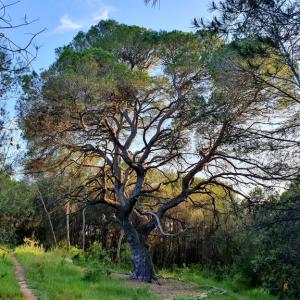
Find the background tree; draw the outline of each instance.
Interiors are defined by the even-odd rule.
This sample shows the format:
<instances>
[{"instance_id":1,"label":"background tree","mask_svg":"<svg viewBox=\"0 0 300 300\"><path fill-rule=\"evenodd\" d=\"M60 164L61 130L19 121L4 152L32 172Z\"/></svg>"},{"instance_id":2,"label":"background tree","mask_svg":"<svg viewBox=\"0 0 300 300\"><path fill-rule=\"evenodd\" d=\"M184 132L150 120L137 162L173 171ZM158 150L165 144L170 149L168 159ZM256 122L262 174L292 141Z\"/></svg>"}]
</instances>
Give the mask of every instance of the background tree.
<instances>
[{"instance_id":1,"label":"background tree","mask_svg":"<svg viewBox=\"0 0 300 300\"><path fill-rule=\"evenodd\" d=\"M204 194L196 194L191 196L190 201L185 203L174 209L169 213L167 212L162 222L163 226L170 232L179 232L184 228L186 230L179 235L165 236L154 232L150 237L150 244L155 264L161 267L166 268L189 266L196 263L200 268L212 270L215 274L227 266L231 266L235 257L239 252L235 241L235 237L240 229L239 226L240 222L238 217L234 210L238 205L236 202L236 207L233 207L230 199L222 187L210 187L210 193ZM166 190L165 195L169 195L171 192Z\"/></svg>"},{"instance_id":2,"label":"background tree","mask_svg":"<svg viewBox=\"0 0 300 300\"><path fill-rule=\"evenodd\" d=\"M244 210L243 222L246 226L242 226L237 240L237 244L245 245L240 248L240 253L236 262L237 268L244 278L254 286L263 286L281 299L298 299L299 283L297 279L299 276L300 268L297 256L300 247L299 224L300 217L299 212L299 182L293 182L287 191L281 194L267 193L259 189L254 192L252 196L253 200L259 204L249 210Z\"/></svg>"},{"instance_id":3,"label":"background tree","mask_svg":"<svg viewBox=\"0 0 300 300\"><path fill-rule=\"evenodd\" d=\"M27 94L22 103L20 120L27 138L30 142L31 167L63 171L73 167L86 175L74 193L86 203L101 203L114 209L118 221L125 233L131 248L133 265L132 278L151 282L155 277L152 261L147 244L147 238L154 229L165 235L171 235L163 227L161 221L167 214L171 215L180 204L193 200L191 196L199 194L214 195L213 187L220 187L232 202L236 202L235 194L246 197L246 192L251 186L293 179L299 173L292 150L296 144L284 139L269 139L260 133L266 118L274 113L267 93L252 77L231 67L226 57L232 53L214 51L222 44L215 36L205 33L155 32L134 26L120 25L113 21L103 21L86 33L79 33L69 46L58 50L58 58L51 68L40 76L36 75L27 79L24 85ZM180 186L166 197L164 190L175 185ZM158 173L157 180L153 180L153 172Z\"/></svg>"},{"instance_id":4,"label":"background tree","mask_svg":"<svg viewBox=\"0 0 300 300\"><path fill-rule=\"evenodd\" d=\"M14 142L15 136L11 132L15 127L9 119L6 114L5 107L8 98L12 98L12 94L8 94L14 86L14 93L15 93L18 77L27 70L33 60L36 58L38 47L35 43L35 39L43 30L30 34L26 33L29 38L22 43L12 38L13 32L23 27L27 30L35 20L30 20L25 16L22 22L16 23L10 13L10 9L19 2L10 2L4 1L0 3L0 86L0 149L1 155L0 157L2 169L12 162L12 160L9 156L9 149L13 147L15 151L19 146Z\"/></svg>"},{"instance_id":5,"label":"background tree","mask_svg":"<svg viewBox=\"0 0 300 300\"><path fill-rule=\"evenodd\" d=\"M2 171L0 175L0 215L0 243L15 244L21 242L23 237L31 233L35 225L35 209L34 198L35 196L34 189L24 181L17 181L12 178L9 173Z\"/></svg>"},{"instance_id":6,"label":"background tree","mask_svg":"<svg viewBox=\"0 0 300 300\"><path fill-rule=\"evenodd\" d=\"M224 0L226 1L212 2L212 10L218 14L206 27L214 31L225 35L231 39L256 38L254 37L265 38L264 41L272 45L273 50L272 54L276 56L281 55L280 61L287 66L293 75L292 83L299 87L300 81L298 64L300 57L299 37L300 25L300 2L292 0L251 0L247 1L239 0ZM201 25L195 19L195 26ZM276 79L275 74L273 74L273 79Z\"/></svg>"},{"instance_id":7,"label":"background tree","mask_svg":"<svg viewBox=\"0 0 300 300\"><path fill-rule=\"evenodd\" d=\"M35 229L34 234L36 238L40 241L48 248L56 246L53 235L53 231L57 244L70 248L70 246L82 247L82 212L85 208L86 223L85 228L86 248L90 247L95 242L101 243L102 246L113 251L112 247L116 243L116 239L111 239L111 233L116 232L114 224L116 223L110 209L105 209L100 205L95 206L87 202L85 197L79 198L73 190L79 187L80 182L73 173L72 178L69 173L62 176L53 177L47 176L37 179L33 185L36 191L38 185L40 193L36 192L36 196L35 200L37 207L35 214L35 218L38 225ZM53 227L52 231L49 221L49 216ZM44 204L40 202L42 196Z\"/></svg>"},{"instance_id":8,"label":"background tree","mask_svg":"<svg viewBox=\"0 0 300 300\"><path fill-rule=\"evenodd\" d=\"M202 20L195 20L194 24L198 27L204 28L221 35L226 38L247 61L246 65L236 65L235 67L240 69L251 76L260 84L265 86L274 102L277 101L279 106L289 106L290 110L287 112L290 116L289 120L282 125L281 129L291 133L291 135L298 130L299 126L298 118L300 101L299 96L300 87L299 74L300 42L299 43L300 15L300 6L299 1L271 0L254 1L226 0L225 1L213 2L211 7L216 16L210 23L206 23ZM255 55L260 58L255 61L251 58Z\"/></svg>"}]
</instances>

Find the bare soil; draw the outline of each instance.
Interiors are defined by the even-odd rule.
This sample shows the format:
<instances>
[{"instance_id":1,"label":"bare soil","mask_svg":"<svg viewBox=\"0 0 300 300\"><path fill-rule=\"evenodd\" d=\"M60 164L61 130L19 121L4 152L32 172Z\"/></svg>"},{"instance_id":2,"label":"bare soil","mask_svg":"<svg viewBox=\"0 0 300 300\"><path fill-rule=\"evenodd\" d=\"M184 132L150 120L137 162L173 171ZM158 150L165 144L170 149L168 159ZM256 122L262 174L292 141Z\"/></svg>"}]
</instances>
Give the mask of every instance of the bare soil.
<instances>
[{"instance_id":1,"label":"bare soil","mask_svg":"<svg viewBox=\"0 0 300 300\"><path fill-rule=\"evenodd\" d=\"M158 280L158 283L147 283L134 280L130 279L129 274L119 273L113 273L112 275L116 278L124 280L128 284L134 287L145 287L149 289L153 293L163 297L167 300L173 300L179 297L191 297L191 299L203 299L208 296L206 292L201 291L197 290L197 286L195 284L183 282L175 279L165 278Z\"/></svg>"},{"instance_id":2,"label":"bare soil","mask_svg":"<svg viewBox=\"0 0 300 300\"><path fill-rule=\"evenodd\" d=\"M38 300L38 299L34 294L32 290L28 287L25 280L24 271L22 267L18 261L17 260L15 256L12 256L11 259L15 266L16 270L15 274L16 274L20 288L22 294L25 300Z\"/></svg>"}]
</instances>

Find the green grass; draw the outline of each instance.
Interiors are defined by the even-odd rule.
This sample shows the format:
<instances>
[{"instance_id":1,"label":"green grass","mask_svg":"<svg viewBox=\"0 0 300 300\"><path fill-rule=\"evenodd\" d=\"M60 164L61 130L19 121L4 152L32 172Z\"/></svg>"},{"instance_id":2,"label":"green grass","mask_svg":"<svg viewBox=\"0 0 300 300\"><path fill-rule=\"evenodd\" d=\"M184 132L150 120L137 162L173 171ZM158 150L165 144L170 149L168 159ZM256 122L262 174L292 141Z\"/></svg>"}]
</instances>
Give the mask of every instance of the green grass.
<instances>
[{"instance_id":1,"label":"green grass","mask_svg":"<svg viewBox=\"0 0 300 300\"><path fill-rule=\"evenodd\" d=\"M157 300L161 298L152 295L147 289L129 287L124 282L105 275L101 272L97 272L97 269L85 270L80 266L65 262L64 256L60 255L60 251L49 252L45 253L41 248L35 248L21 247L16 249L16 254L17 258L24 268L26 275L26 279L29 286L34 289L40 300L73 300L77 299L92 300L96 299L117 300Z\"/></svg>"},{"instance_id":2,"label":"green grass","mask_svg":"<svg viewBox=\"0 0 300 300\"><path fill-rule=\"evenodd\" d=\"M229 278L225 280L221 281L217 281L209 277L203 275L200 270L194 269L185 268L183 269L179 269L174 272L164 270L160 271L159 275L163 277L170 277L185 281L194 283L198 286L199 290L208 292L208 297L204 299L215 300L276 300L277 298L271 295L266 291L262 289L251 289L246 287L239 282L238 278ZM224 294L220 294L218 289L222 289L226 291ZM192 298L178 298L178 300L186 300ZM215 292L211 287L217 288Z\"/></svg>"},{"instance_id":3,"label":"green grass","mask_svg":"<svg viewBox=\"0 0 300 300\"><path fill-rule=\"evenodd\" d=\"M4 251L0 249L0 299L11 300L18 300L23 299L21 295L18 283L15 277L15 268L12 262L10 261L9 256L6 251Z\"/></svg>"},{"instance_id":4,"label":"green grass","mask_svg":"<svg viewBox=\"0 0 300 300\"><path fill-rule=\"evenodd\" d=\"M153 295L147 288L135 288L127 285L124 281L116 279L108 275L111 268L118 269L118 266L108 266L104 264L100 264L98 260L90 258L87 260L82 259L80 252L76 253L77 250L68 254L65 250L59 249L49 252L45 252L42 248L35 245L29 246L19 247L15 251L17 258L24 268L28 285L34 289L40 300L54 300L58 299L71 300L81 299L88 300L100 299L111 300L158 300L163 298ZM173 272L167 271L160 271L159 275L163 277L170 277L179 279L188 282L192 282L196 284L200 292L207 291L208 297L204 299L213 300L275 300L276 298L270 295L265 291L261 289L249 289L237 276L221 281L216 281L209 275L205 276L206 273L200 271L200 268L189 268L179 269ZM65 259L68 255L72 257L77 254L78 260L74 260L74 263L67 262ZM181 300L194 299L196 298L179 297L175 300ZM223 288L226 292L223 294L218 294ZM22 299L16 297L10 299ZM212 291L211 287L217 288Z\"/></svg>"}]
</instances>

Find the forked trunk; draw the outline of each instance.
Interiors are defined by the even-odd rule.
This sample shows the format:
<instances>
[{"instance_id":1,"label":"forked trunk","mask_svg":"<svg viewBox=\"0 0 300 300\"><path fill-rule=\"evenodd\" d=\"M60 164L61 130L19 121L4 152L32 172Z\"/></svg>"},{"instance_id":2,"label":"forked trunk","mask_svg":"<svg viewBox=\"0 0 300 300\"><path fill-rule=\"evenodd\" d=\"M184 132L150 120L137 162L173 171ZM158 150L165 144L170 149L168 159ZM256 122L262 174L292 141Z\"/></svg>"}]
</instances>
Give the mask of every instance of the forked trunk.
<instances>
[{"instance_id":1,"label":"forked trunk","mask_svg":"<svg viewBox=\"0 0 300 300\"><path fill-rule=\"evenodd\" d=\"M148 282L152 282L156 280L154 268L152 260L146 240L148 235L142 234L137 232L137 231L127 217L123 219L119 219L120 224L122 227L129 243L131 250L132 261L133 267L133 271L131 274L131 278L136 280Z\"/></svg>"}]
</instances>

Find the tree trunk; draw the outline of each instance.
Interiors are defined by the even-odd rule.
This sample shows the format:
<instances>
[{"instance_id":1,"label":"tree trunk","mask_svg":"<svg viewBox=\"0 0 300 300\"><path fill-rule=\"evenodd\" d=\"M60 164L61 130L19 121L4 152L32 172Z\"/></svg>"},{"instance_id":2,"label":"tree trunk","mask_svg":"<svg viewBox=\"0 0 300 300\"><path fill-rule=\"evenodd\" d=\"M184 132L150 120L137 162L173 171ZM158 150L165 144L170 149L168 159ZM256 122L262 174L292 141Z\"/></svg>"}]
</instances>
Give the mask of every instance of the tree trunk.
<instances>
[{"instance_id":1,"label":"tree trunk","mask_svg":"<svg viewBox=\"0 0 300 300\"><path fill-rule=\"evenodd\" d=\"M70 197L67 201L66 208L66 222L67 238L67 245L69 251L71 247L70 232ZM69 185L68 192L69 196L71 193L72 183L71 185L71 180L69 180Z\"/></svg>"},{"instance_id":2,"label":"tree trunk","mask_svg":"<svg viewBox=\"0 0 300 300\"><path fill-rule=\"evenodd\" d=\"M36 184L37 190L39 194L39 197L43 205L45 213L46 213L49 223L53 238L55 246L57 246L57 241L55 233L52 222L51 217L48 211L45 203L44 200L43 196L39 188L38 184Z\"/></svg>"},{"instance_id":3,"label":"tree trunk","mask_svg":"<svg viewBox=\"0 0 300 300\"><path fill-rule=\"evenodd\" d=\"M66 222L67 238L67 245L69 251L71 246L70 237L70 201L68 200L66 208Z\"/></svg>"},{"instance_id":4,"label":"tree trunk","mask_svg":"<svg viewBox=\"0 0 300 300\"><path fill-rule=\"evenodd\" d=\"M120 263L120 257L121 249L122 241L124 237L124 232L125 231L121 230L120 235L118 241L117 252L116 259L117 263Z\"/></svg>"},{"instance_id":5,"label":"tree trunk","mask_svg":"<svg viewBox=\"0 0 300 300\"><path fill-rule=\"evenodd\" d=\"M142 234L138 232L129 220L128 217L119 219L120 224L123 229L129 243L131 250L132 261L133 267L133 271L131 274L131 278L137 280L141 281L150 282L156 281L156 278L152 258L150 254L148 246L146 242L148 235Z\"/></svg>"},{"instance_id":6,"label":"tree trunk","mask_svg":"<svg viewBox=\"0 0 300 300\"><path fill-rule=\"evenodd\" d=\"M85 237L86 231L85 233L86 228L86 224L85 213L87 207L84 207L82 211L82 250L85 251Z\"/></svg>"}]
</instances>

